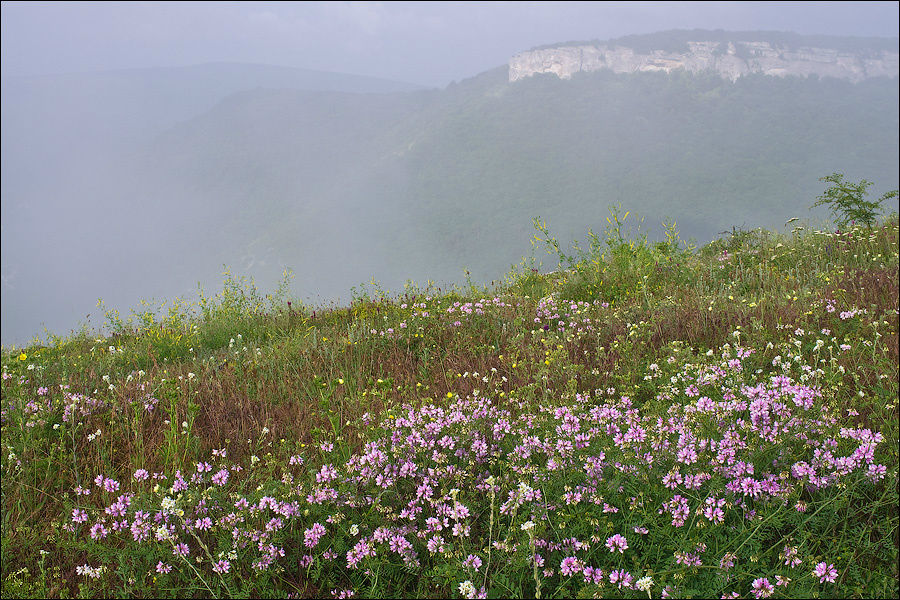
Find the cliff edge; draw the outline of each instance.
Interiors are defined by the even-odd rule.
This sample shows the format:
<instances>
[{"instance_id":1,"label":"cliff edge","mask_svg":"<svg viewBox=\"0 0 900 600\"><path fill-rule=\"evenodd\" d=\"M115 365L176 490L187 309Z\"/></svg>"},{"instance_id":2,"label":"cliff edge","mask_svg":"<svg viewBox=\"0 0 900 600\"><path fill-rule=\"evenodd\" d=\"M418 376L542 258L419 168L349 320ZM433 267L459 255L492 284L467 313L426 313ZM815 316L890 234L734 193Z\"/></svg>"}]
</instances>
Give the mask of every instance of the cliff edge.
<instances>
[{"instance_id":1,"label":"cliff edge","mask_svg":"<svg viewBox=\"0 0 900 600\"><path fill-rule=\"evenodd\" d=\"M624 38L620 41L576 43L534 49L514 55L509 62L509 81L511 82L540 73L552 73L563 79L567 79L577 72L610 69L617 73L649 72L682 69L692 72L711 70L732 81L747 74L758 73L775 76L804 76L835 77L855 82L874 77L898 77L899 56L896 50L879 47L841 48L816 46L800 44L790 45L764 40L687 39L678 44L679 48L649 49L646 43L629 46ZM810 38L821 42L822 38Z\"/></svg>"}]
</instances>

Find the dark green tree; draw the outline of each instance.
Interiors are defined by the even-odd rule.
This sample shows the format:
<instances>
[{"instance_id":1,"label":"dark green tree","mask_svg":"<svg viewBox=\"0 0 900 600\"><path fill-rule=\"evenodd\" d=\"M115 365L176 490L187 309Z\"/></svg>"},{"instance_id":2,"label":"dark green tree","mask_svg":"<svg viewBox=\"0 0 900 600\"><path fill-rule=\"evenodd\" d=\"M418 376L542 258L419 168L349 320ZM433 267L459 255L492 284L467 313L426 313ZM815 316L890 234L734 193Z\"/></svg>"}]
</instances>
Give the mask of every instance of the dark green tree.
<instances>
[{"instance_id":1,"label":"dark green tree","mask_svg":"<svg viewBox=\"0 0 900 600\"><path fill-rule=\"evenodd\" d=\"M831 184L811 207L828 206L832 212L836 224L840 227L846 227L854 222L861 223L869 227L873 226L884 202L898 196L898 190L888 191L875 201L865 200L868 188L874 184L863 178L859 183L845 182L843 173L834 173L819 179Z\"/></svg>"}]
</instances>

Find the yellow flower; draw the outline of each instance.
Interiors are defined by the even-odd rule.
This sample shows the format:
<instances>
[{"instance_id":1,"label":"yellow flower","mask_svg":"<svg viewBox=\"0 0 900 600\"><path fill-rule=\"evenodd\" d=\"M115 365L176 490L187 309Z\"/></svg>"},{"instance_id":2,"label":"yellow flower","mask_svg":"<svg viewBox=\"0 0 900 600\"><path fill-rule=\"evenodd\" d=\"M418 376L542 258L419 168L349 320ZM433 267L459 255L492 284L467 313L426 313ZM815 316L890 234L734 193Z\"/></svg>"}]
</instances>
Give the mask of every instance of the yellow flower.
<instances>
[{"instance_id":1,"label":"yellow flower","mask_svg":"<svg viewBox=\"0 0 900 600\"><path fill-rule=\"evenodd\" d=\"M24 361L27 359L27 355L23 352L18 356L18 360L20 361Z\"/></svg>"}]
</instances>

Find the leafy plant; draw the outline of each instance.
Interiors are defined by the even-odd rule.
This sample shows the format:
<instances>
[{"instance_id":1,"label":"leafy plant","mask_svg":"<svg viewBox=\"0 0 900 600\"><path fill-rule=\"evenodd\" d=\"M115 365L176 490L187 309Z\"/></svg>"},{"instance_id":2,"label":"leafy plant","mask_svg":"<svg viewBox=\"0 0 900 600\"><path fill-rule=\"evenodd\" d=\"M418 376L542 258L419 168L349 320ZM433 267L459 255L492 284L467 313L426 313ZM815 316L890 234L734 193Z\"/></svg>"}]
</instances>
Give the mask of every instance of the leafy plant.
<instances>
[{"instance_id":1,"label":"leafy plant","mask_svg":"<svg viewBox=\"0 0 900 600\"><path fill-rule=\"evenodd\" d=\"M854 222L859 222L868 227L874 226L882 205L885 201L898 197L898 189L887 192L875 201L870 201L865 199L868 189L874 183L864 179L857 183L845 181L843 173L834 173L819 179L831 184L811 207L828 206L831 210L839 227L844 228Z\"/></svg>"}]
</instances>

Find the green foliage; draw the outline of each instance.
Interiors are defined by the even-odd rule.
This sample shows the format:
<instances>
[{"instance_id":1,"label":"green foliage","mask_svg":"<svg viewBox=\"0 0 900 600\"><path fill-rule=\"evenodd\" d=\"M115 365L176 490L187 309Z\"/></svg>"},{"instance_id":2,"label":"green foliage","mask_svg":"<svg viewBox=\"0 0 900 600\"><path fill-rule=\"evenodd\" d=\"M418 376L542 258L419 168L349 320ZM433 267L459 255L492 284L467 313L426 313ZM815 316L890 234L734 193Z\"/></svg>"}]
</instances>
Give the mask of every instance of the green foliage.
<instances>
[{"instance_id":1,"label":"green foliage","mask_svg":"<svg viewBox=\"0 0 900 600\"><path fill-rule=\"evenodd\" d=\"M832 184L817 199L813 207L826 206L831 210L836 222L840 227L844 228L856 222L863 224L868 227L874 226L877 218L881 212L883 203L894 198L898 198L898 190L893 190L885 193L879 198L873 201L866 200L868 188L875 184L863 178L859 183L845 182L843 173L834 173L819 180Z\"/></svg>"},{"instance_id":2,"label":"green foliage","mask_svg":"<svg viewBox=\"0 0 900 600\"><path fill-rule=\"evenodd\" d=\"M585 301L602 300L613 304L632 298L648 295L650 290L657 289L664 283L685 283L690 276L686 266L692 247L681 240L675 220L663 223L665 241L649 243L647 234L640 229L644 219L635 217L629 222L630 211L623 212L620 205L610 206L602 238L589 229L587 247L583 249L577 241L573 244L573 254L567 254L558 239L551 235L547 223L540 219L534 219L534 225L539 234L534 240L545 245L548 252L557 255L560 267L565 267L565 271L557 281L559 295L565 299Z\"/></svg>"}]
</instances>

